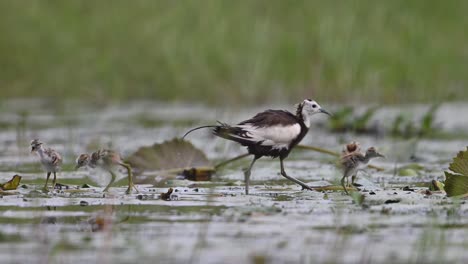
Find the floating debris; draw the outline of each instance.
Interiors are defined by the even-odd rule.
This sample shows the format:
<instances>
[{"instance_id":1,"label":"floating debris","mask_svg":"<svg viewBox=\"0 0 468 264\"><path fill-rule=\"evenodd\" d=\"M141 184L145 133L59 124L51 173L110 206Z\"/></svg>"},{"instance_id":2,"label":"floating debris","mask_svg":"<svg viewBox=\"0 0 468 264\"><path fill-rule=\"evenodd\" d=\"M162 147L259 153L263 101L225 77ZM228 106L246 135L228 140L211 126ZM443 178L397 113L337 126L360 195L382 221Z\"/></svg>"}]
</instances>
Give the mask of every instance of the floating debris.
<instances>
[{"instance_id":1,"label":"floating debris","mask_svg":"<svg viewBox=\"0 0 468 264\"><path fill-rule=\"evenodd\" d=\"M386 204L398 203L401 202L401 199L397 198L395 199L389 199L384 202Z\"/></svg>"},{"instance_id":2,"label":"floating debris","mask_svg":"<svg viewBox=\"0 0 468 264\"><path fill-rule=\"evenodd\" d=\"M149 196L148 195L140 194L135 197L139 200L148 200L149 198Z\"/></svg>"},{"instance_id":3,"label":"floating debris","mask_svg":"<svg viewBox=\"0 0 468 264\"><path fill-rule=\"evenodd\" d=\"M406 186L402 188L403 191L407 191L414 192L415 190L415 189L408 187L410 186Z\"/></svg>"},{"instance_id":4,"label":"floating debris","mask_svg":"<svg viewBox=\"0 0 468 264\"><path fill-rule=\"evenodd\" d=\"M56 190L67 190L71 188L69 186L64 184L56 183L55 187L53 188Z\"/></svg>"},{"instance_id":5,"label":"floating debris","mask_svg":"<svg viewBox=\"0 0 468 264\"><path fill-rule=\"evenodd\" d=\"M167 192L165 193L161 193L160 197L161 197L162 200L169 201L171 200L171 195L173 192L173 188L169 188Z\"/></svg>"},{"instance_id":6,"label":"floating debris","mask_svg":"<svg viewBox=\"0 0 468 264\"><path fill-rule=\"evenodd\" d=\"M444 187L445 187L444 183L441 182L436 180L432 180L430 184L429 189L431 191L445 191Z\"/></svg>"}]
</instances>

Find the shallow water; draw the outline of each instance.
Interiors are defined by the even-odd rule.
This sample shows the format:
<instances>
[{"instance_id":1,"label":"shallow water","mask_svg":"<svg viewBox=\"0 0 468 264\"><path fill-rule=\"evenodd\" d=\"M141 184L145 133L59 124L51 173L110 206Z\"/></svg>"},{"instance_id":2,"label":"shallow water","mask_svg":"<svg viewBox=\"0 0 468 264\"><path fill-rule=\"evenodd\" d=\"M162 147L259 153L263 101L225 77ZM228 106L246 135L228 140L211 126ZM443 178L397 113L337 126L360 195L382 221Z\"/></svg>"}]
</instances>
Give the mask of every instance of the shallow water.
<instances>
[{"instance_id":1,"label":"shallow water","mask_svg":"<svg viewBox=\"0 0 468 264\"><path fill-rule=\"evenodd\" d=\"M155 187L149 184L137 184L141 194L124 195L126 180L118 181L108 194L103 194L101 185L106 182L106 175L95 171L72 171L74 160L77 154L99 147L112 147L127 156L140 147L180 136L190 127L220 120L235 123L262 109L217 109L194 105L143 102L95 107L77 103L56 107L45 101L15 101L1 104L0 125L0 182L5 182L15 174L23 175L22 186L16 191L10 191L0 199L0 258L3 263L64 263L92 261L115 263L188 263L339 263L386 262L466 263L468 259L464 249L468 246L468 205L463 201L449 199L440 193L426 194L428 182L433 179L443 180L443 172L453 156L467 144L468 125L455 119L461 109L468 109L468 104L444 104L436 114L436 121L441 131L457 133L457 138L402 140L380 135L331 134L324 128L326 117L315 117L312 129L302 143L339 151L344 142L358 140L364 147L375 146L388 157L371 163L386 168L382 173L368 168L368 174L360 174L358 182L363 184L364 203L359 205L341 192L301 191L300 187L281 179L278 160L261 159L252 171L251 195L244 195L242 168L248 165L249 159L238 161L220 170L210 183L171 179ZM318 153L295 150L285 164L288 173L314 186L338 183L341 172L335 167L335 158ZM57 182L71 186L69 190L56 190L47 194L39 192L46 178L36 160L28 151L29 140L37 137L62 153L65 161ZM207 154L210 159L222 160L244 153L244 149L235 144L216 139L205 131L197 131L187 138ZM404 112L416 120L424 114L426 106L381 108L371 122L384 126L399 113ZM395 168L415 164L420 166L415 176L395 176ZM158 196L170 187L175 189L170 201L162 201ZM77 188L86 182L91 188ZM404 186L410 186L413 191L403 191ZM142 182L144 178L136 177L136 182ZM274 108L289 108L282 104Z\"/></svg>"}]
</instances>

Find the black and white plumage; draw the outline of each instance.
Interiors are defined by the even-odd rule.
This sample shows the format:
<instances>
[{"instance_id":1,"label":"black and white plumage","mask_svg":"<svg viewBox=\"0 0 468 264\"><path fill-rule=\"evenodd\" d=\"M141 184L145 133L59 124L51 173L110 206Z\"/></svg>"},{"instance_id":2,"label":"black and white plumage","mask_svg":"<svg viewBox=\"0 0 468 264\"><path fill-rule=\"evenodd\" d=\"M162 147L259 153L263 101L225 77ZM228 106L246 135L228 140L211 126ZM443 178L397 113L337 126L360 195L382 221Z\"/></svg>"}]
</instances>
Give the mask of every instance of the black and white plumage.
<instances>
[{"instance_id":1,"label":"black and white plumage","mask_svg":"<svg viewBox=\"0 0 468 264\"><path fill-rule=\"evenodd\" d=\"M31 141L31 153L37 153L39 157L43 168L47 174L46 182L43 188L44 192L48 192L47 184L50 177L52 173L54 174L53 183L53 188L55 188L56 182L56 174L60 169L62 162L62 157L58 152L53 149L44 147L43 143L38 140L39 139L35 139Z\"/></svg>"},{"instance_id":2,"label":"black and white plumage","mask_svg":"<svg viewBox=\"0 0 468 264\"><path fill-rule=\"evenodd\" d=\"M195 130L202 128L211 127L215 135L238 143L247 147L248 151L254 158L249 167L245 171L246 193L248 194L249 183L251 170L255 162L261 157L266 156L275 158L279 157L281 168L281 175L290 180L300 185L305 189L311 189L308 185L286 174L284 167L283 161L289 154L292 149L302 140L309 130L310 124L310 117L315 114L320 113L330 114L321 108L319 104L309 98L297 105L296 114L282 110L267 110L258 114L251 118L241 122L236 125L229 125L225 123L220 123L216 126L206 126L194 128L186 133L183 137Z\"/></svg>"}]
</instances>

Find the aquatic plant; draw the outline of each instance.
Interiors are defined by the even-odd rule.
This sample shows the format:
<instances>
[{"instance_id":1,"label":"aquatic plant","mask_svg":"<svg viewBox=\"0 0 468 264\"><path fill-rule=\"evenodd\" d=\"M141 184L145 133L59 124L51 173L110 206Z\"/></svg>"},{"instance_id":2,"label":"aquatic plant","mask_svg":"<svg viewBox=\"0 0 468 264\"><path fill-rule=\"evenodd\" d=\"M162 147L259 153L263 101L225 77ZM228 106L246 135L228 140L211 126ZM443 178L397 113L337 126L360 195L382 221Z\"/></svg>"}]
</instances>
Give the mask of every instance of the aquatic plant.
<instances>
[{"instance_id":1,"label":"aquatic plant","mask_svg":"<svg viewBox=\"0 0 468 264\"><path fill-rule=\"evenodd\" d=\"M453 158L453 162L449 165L449 170L444 171L446 178L445 183L445 187L444 187L448 197L459 196L468 194L468 147L467 150L459 152L455 158Z\"/></svg>"},{"instance_id":2,"label":"aquatic plant","mask_svg":"<svg viewBox=\"0 0 468 264\"><path fill-rule=\"evenodd\" d=\"M345 132L353 132L363 134L375 133L377 132L376 128L369 126L369 122L374 115L378 107L370 107L365 110L362 114L356 115L354 110L352 107L346 106L333 113L334 114L330 118L328 126L331 131L340 133Z\"/></svg>"},{"instance_id":3,"label":"aquatic plant","mask_svg":"<svg viewBox=\"0 0 468 264\"><path fill-rule=\"evenodd\" d=\"M154 144L151 146L145 146L140 148L127 159L127 161L135 171L135 174L140 174L144 171L158 171L164 175L183 175L192 180L209 180L215 169L204 153L189 142L178 138L175 138L159 144Z\"/></svg>"}]
</instances>

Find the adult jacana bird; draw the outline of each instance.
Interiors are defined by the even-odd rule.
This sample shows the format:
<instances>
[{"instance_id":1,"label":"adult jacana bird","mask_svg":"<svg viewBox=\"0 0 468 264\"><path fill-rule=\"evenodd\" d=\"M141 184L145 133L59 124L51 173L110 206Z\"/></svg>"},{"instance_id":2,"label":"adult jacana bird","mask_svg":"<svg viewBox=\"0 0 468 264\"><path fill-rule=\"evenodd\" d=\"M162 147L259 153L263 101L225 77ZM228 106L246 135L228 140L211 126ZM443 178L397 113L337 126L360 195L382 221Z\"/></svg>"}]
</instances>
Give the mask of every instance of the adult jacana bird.
<instances>
[{"instance_id":1,"label":"adult jacana bird","mask_svg":"<svg viewBox=\"0 0 468 264\"><path fill-rule=\"evenodd\" d=\"M281 169L280 173L284 177L300 185L305 189L313 190L303 182L289 175L285 171L283 161L287 158L290 152L304 137L307 133L310 127L310 119L314 114L323 113L329 115L331 114L326 111L315 101L310 99L306 99L297 105L295 114L282 110L267 110L257 114L253 117L247 120L241 122L236 125L231 125L224 123L218 121L219 125L211 126L202 126L190 130L182 137L185 138L189 133L202 128L213 128L213 134L222 138L234 141L242 145L247 147L249 154L254 156L250 165L244 172L246 188L246 194L248 194L251 171L253 166L258 159L264 156L275 158L279 157Z\"/></svg>"}]
</instances>

